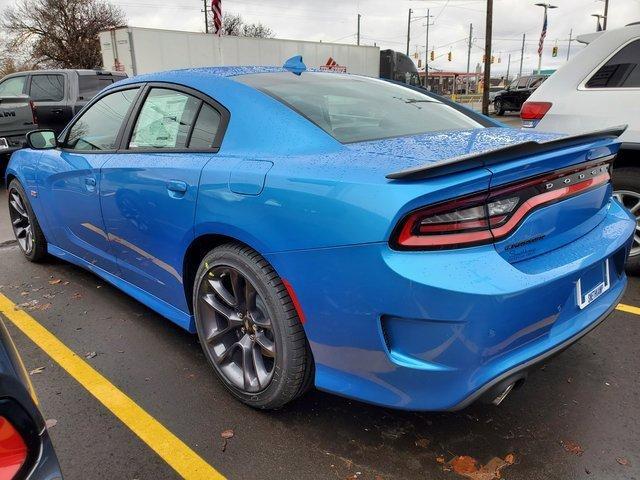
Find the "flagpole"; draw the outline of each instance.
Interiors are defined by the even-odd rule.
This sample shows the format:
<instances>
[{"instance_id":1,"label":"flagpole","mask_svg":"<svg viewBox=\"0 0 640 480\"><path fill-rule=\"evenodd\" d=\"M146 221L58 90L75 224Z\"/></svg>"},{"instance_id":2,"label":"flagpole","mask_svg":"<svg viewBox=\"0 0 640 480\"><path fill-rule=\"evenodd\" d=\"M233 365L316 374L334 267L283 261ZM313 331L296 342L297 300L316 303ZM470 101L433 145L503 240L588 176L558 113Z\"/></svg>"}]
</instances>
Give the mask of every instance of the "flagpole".
<instances>
[{"instance_id":1,"label":"flagpole","mask_svg":"<svg viewBox=\"0 0 640 480\"><path fill-rule=\"evenodd\" d=\"M546 36L548 23L547 10L557 8L559 7L552 5L549 3L537 3L534 5L543 7L544 9L543 26L539 43L538 54L539 58L538 65L538 75L541 75L542 57L544 42Z\"/></svg>"}]
</instances>

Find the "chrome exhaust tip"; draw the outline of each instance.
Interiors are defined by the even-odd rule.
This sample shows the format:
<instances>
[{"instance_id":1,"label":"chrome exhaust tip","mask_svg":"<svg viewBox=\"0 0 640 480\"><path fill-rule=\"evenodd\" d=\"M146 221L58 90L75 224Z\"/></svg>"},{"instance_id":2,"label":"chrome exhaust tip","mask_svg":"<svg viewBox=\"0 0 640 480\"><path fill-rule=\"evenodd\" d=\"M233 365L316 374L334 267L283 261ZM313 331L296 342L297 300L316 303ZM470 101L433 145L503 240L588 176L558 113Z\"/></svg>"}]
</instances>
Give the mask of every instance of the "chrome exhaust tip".
<instances>
[{"instance_id":1,"label":"chrome exhaust tip","mask_svg":"<svg viewBox=\"0 0 640 480\"><path fill-rule=\"evenodd\" d=\"M515 385L515 383L511 383L499 394L491 401L492 404L496 406L500 405L502 402L509 394L513 389Z\"/></svg>"}]
</instances>

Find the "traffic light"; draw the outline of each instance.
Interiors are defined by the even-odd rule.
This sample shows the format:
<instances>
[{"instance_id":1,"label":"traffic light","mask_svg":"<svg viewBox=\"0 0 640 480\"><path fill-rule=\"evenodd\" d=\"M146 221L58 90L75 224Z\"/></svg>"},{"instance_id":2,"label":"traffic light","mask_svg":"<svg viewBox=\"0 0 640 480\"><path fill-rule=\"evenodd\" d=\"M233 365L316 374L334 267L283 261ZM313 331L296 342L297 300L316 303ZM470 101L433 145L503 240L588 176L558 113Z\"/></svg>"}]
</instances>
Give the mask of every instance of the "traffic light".
<instances>
[{"instance_id":1,"label":"traffic light","mask_svg":"<svg viewBox=\"0 0 640 480\"><path fill-rule=\"evenodd\" d=\"M433 61L435 60L435 53L433 49L430 53L430 60Z\"/></svg>"},{"instance_id":2,"label":"traffic light","mask_svg":"<svg viewBox=\"0 0 640 480\"><path fill-rule=\"evenodd\" d=\"M495 63L495 56L492 55L491 58L491 64Z\"/></svg>"},{"instance_id":3,"label":"traffic light","mask_svg":"<svg viewBox=\"0 0 640 480\"><path fill-rule=\"evenodd\" d=\"M420 59L418 59L418 68L422 68L422 60Z\"/></svg>"},{"instance_id":4,"label":"traffic light","mask_svg":"<svg viewBox=\"0 0 640 480\"><path fill-rule=\"evenodd\" d=\"M554 46L552 50L552 57L557 57L558 53L558 47L556 46Z\"/></svg>"},{"instance_id":5,"label":"traffic light","mask_svg":"<svg viewBox=\"0 0 640 480\"><path fill-rule=\"evenodd\" d=\"M450 61L451 63L452 59L452 53L451 50L448 54L448 61Z\"/></svg>"},{"instance_id":6,"label":"traffic light","mask_svg":"<svg viewBox=\"0 0 640 480\"><path fill-rule=\"evenodd\" d=\"M483 55L482 61L483 65L486 61L486 55Z\"/></svg>"}]
</instances>

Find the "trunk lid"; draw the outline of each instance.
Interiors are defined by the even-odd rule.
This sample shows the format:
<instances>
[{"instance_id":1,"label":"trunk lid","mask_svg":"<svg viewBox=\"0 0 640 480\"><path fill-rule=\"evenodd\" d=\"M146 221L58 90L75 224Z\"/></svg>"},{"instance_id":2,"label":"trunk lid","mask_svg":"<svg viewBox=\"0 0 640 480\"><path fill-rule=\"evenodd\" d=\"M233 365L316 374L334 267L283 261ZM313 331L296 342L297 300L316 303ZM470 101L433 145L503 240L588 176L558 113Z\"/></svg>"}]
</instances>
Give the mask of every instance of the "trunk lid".
<instances>
[{"instance_id":1,"label":"trunk lid","mask_svg":"<svg viewBox=\"0 0 640 480\"><path fill-rule=\"evenodd\" d=\"M561 247L583 236L596 227L605 217L612 193L609 178L610 163L619 149L619 144L615 139L624 131L623 127L567 137L558 135L530 136L529 132L502 128L496 128L459 132L446 132L425 136L392 139L379 142L369 152L388 155L393 152L402 159L405 169L388 174L387 178L400 182L429 182L436 177L444 178L458 172L482 169L490 174L489 189L484 200L486 227L478 226L480 230L490 230L496 250L511 263L519 262ZM441 231L448 215L440 215L422 221L421 232ZM403 238L412 241L410 230L405 230ZM410 159L422 158L418 165L411 165ZM432 222L438 222L439 227L431 227ZM449 230L455 234L457 226Z\"/></svg>"}]
</instances>

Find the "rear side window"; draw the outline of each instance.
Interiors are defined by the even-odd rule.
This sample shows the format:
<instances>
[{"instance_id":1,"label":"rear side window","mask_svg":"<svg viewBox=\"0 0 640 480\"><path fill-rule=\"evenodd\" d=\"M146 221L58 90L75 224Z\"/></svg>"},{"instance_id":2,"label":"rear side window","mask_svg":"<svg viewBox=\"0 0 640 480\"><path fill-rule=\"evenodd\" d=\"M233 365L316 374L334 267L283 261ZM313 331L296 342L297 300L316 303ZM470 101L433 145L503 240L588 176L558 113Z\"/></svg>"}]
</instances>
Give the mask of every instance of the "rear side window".
<instances>
[{"instance_id":1,"label":"rear side window","mask_svg":"<svg viewBox=\"0 0 640 480\"><path fill-rule=\"evenodd\" d=\"M518 80L517 87L518 89L522 89L527 88L528 80L529 82L529 77L523 77Z\"/></svg>"},{"instance_id":2,"label":"rear side window","mask_svg":"<svg viewBox=\"0 0 640 480\"><path fill-rule=\"evenodd\" d=\"M640 87L640 40L635 40L624 47L620 50L603 66L590 78L586 84L586 88L621 88Z\"/></svg>"},{"instance_id":3,"label":"rear side window","mask_svg":"<svg viewBox=\"0 0 640 480\"><path fill-rule=\"evenodd\" d=\"M15 96L23 94L26 76L19 76L10 78L0 83L0 96Z\"/></svg>"},{"instance_id":4,"label":"rear side window","mask_svg":"<svg viewBox=\"0 0 640 480\"><path fill-rule=\"evenodd\" d=\"M127 113L138 92L138 88L115 92L105 96L89 107L73 125L70 129L65 148L75 150L113 150L117 147L116 143L118 134Z\"/></svg>"},{"instance_id":5,"label":"rear side window","mask_svg":"<svg viewBox=\"0 0 640 480\"><path fill-rule=\"evenodd\" d=\"M146 98L139 115L128 148L158 149L163 148L186 148L188 140L196 115L202 101L188 94L172 90L160 88L152 88Z\"/></svg>"},{"instance_id":6,"label":"rear side window","mask_svg":"<svg viewBox=\"0 0 640 480\"><path fill-rule=\"evenodd\" d=\"M89 100L104 88L114 83L114 78L109 75L79 75L79 98L85 100Z\"/></svg>"},{"instance_id":7,"label":"rear side window","mask_svg":"<svg viewBox=\"0 0 640 480\"><path fill-rule=\"evenodd\" d=\"M29 93L29 95L33 101L61 101L64 97L64 77L61 75L39 75L41 74L31 76L31 83Z\"/></svg>"},{"instance_id":8,"label":"rear side window","mask_svg":"<svg viewBox=\"0 0 640 480\"><path fill-rule=\"evenodd\" d=\"M204 104L203 105L193 129L192 135L189 144L189 149L207 149L212 147L214 140L220 124L221 115L217 111L208 105Z\"/></svg>"},{"instance_id":9,"label":"rear side window","mask_svg":"<svg viewBox=\"0 0 640 480\"><path fill-rule=\"evenodd\" d=\"M536 77L538 78L534 78L531 82L529 88L536 88L540 86L546 79L548 77Z\"/></svg>"}]
</instances>

